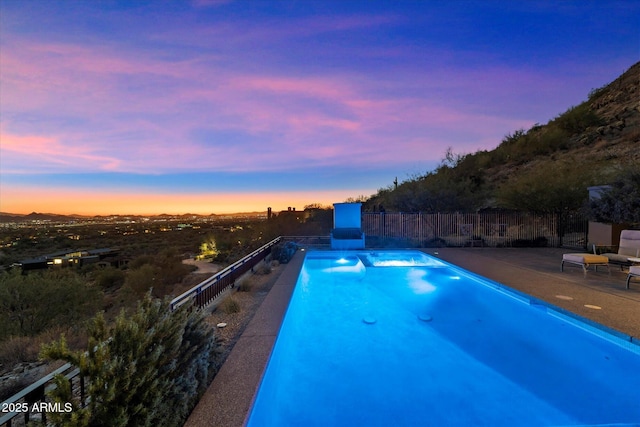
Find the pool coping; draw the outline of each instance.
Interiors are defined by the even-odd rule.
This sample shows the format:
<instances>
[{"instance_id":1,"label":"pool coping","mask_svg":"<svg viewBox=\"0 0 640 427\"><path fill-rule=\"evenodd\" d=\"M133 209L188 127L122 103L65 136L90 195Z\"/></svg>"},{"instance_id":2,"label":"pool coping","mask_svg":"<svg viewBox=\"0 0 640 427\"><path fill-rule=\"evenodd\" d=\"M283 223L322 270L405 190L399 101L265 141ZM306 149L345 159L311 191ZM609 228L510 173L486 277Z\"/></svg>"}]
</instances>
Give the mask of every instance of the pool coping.
<instances>
[{"instance_id":1,"label":"pool coping","mask_svg":"<svg viewBox=\"0 0 640 427\"><path fill-rule=\"evenodd\" d=\"M529 305L538 307L538 309L544 309L547 313L564 321L623 347L640 355L640 338L628 334L599 323L581 315L574 313L559 306L551 303L499 282L470 271L449 262L439 259L449 267L461 274L472 277L484 283L484 285Z\"/></svg>"},{"instance_id":2,"label":"pool coping","mask_svg":"<svg viewBox=\"0 0 640 427\"><path fill-rule=\"evenodd\" d=\"M258 387L262 377L299 275L306 252L302 250L296 253L283 270L237 342L211 384L190 415L184 427L223 426L228 427L243 426L250 411Z\"/></svg>"}]
</instances>

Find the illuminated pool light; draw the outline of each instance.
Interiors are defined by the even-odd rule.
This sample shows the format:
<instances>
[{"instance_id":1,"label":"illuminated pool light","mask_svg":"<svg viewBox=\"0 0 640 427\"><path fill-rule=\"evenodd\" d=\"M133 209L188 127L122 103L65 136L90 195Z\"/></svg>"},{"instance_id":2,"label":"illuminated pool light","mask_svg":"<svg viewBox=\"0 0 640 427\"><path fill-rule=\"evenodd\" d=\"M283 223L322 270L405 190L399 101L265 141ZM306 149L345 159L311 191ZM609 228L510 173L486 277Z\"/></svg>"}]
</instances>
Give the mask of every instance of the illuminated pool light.
<instances>
[{"instance_id":1,"label":"illuminated pool light","mask_svg":"<svg viewBox=\"0 0 640 427\"><path fill-rule=\"evenodd\" d=\"M409 255L398 252L374 252L363 254L362 256L367 259L371 266L378 267L410 267L431 266L433 267L444 266L444 264L438 260L420 252L414 251Z\"/></svg>"}]
</instances>

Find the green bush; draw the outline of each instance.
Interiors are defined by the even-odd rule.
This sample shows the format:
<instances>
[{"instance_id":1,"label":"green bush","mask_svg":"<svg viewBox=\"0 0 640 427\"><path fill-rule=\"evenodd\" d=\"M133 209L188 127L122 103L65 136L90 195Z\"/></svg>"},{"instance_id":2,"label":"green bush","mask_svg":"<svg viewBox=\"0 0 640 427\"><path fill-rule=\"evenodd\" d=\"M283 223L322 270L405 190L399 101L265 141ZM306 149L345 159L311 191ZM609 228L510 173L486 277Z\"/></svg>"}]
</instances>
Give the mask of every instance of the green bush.
<instances>
[{"instance_id":1,"label":"green bush","mask_svg":"<svg viewBox=\"0 0 640 427\"><path fill-rule=\"evenodd\" d=\"M123 311L110 328L102 315L96 316L89 328L89 342L86 351L69 351L64 337L50 345L43 347L42 356L51 359L60 359L71 363L80 369L80 374L89 380L87 403L85 407L72 395L68 380L62 376L55 377L57 388L48 393L52 402L73 403L73 412L51 413L48 421L57 426L182 426L188 415L215 373L219 351L219 344L201 311L190 311L185 308L174 312L169 311L168 301L153 300L149 294L139 303L136 313L128 317Z\"/></svg>"},{"instance_id":2,"label":"green bush","mask_svg":"<svg viewBox=\"0 0 640 427\"><path fill-rule=\"evenodd\" d=\"M630 169L621 171L611 184L608 190L603 192L600 198L591 200L588 207L590 217L595 221L613 223L617 223L640 224L640 170Z\"/></svg>"},{"instance_id":3,"label":"green bush","mask_svg":"<svg viewBox=\"0 0 640 427\"><path fill-rule=\"evenodd\" d=\"M125 285L135 292L138 295L142 296L155 286L160 284L158 268L156 266L149 264L143 264L137 268L128 271L125 282Z\"/></svg>"},{"instance_id":4,"label":"green bush","mask_svg":"<svg viewBox=\"0 0 640 427\"><path fill-rule=\"evenodd\" d=\"M238 293L239 292L250 292L253 288L254 284L252 279L250 278L244 278L237 286Z\"/></svg>"},{"instance_id":5,"label":"green bush","mask_svg":"<svg viewBox=\"0 0 640 427\"><path fill-rule=\"evenodd\" d=\"M124 271L111 267L99 270L96 270L94 274L95 276L96 283L101 289L108 290L113 290L118 289L124 284L126 275Z\"/></svg>"},{"instance_id":6,"label":"green bush","mask_svg":"<svg viewBox=\"0 0 640 427\"><path fill-rule=\"evenodd\" d=\"M583 103L577 106L569 108L566 112L556 118L550 123L555 124L572 135L575 134L580 133L587 129L588 127L599 126L603 124L602 119L594 112L590 108L588 103Z\"/></svg>"},{"instance_id":7,"label":"green bush","mask_svg":"<svg viewBox=\"0 0 640 427\"><path fill-rule=\"evenodd\" d=\"M221 310L226 313L229 314L237 313L241 311L241 309L240 305L237 300L232 297L233 296L228 296L221 302L220 307Z\"/></svg>"},{"instance_id":8,"label":"green bush","mask_svg":"<svg viewBox=\"0 0 640 427\"><path fill-rule=\"evenodd\" d=\"M254 269L254 274L259 275L267 275L271 273L272 271L272 267L270 263L260 262Z\"/></svg>"},{"instance_id":9,"label":"green bush","mask_svg":"<svg viewBox=\"0 0 640 427\"><path fill-rule=\"evenodd\" d=\"M102 296L96 287L88 284L84 279L71 269L58 270L52 269L41 272L35 272L24 275L18 270L0 274L0 340L11 335L30 336L36 335L52 327L73 325L94 315L102 301Z\"/></svg>"},{"instance_id":10,"label":"green bush","mask_svg":"<svg viewBox=\"0 0 640 427\"><path fill-rule=\"evenodd\" d=\"M500 207L525 211L545 213L557 213L569 210L574 211L582 208L588 197L587 187L594 179L589 169L591 165L583 164L578 165L570 162L556 162L544 164L538 167L531 167L526 172L522 172L514 178L502 184L496 194Z\"/></svg>"},{"instance_id":11,"label":"green bush","mask_svg":"<svg viewBox=\"0 0 640 427\"><path fill-rule=\"evenodd\" d=\"M12 337L0 342L0 365L13 366L22 362L33 362L38 360L38 355L40 343L34 344L36 339L32 337L20 336Z\"/></svg>"}]
</instances>

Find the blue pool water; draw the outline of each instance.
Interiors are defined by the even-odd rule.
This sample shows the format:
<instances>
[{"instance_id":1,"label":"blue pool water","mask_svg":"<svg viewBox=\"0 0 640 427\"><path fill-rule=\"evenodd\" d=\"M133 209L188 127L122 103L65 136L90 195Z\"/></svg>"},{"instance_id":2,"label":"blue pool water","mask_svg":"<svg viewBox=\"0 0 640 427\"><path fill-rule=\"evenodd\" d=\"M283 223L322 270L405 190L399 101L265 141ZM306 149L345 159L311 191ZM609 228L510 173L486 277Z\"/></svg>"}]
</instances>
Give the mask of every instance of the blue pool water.
<instances>
[{"instance_id":1,"label":"blue pool water","mask_svg":"<svg viewBox=\"0 0 640 427\"><path fill-rule=\"evenodd\" d=\"M246 425L250 426L551 426L640 423L640 347L615 335L477 276L417 251L375 252L316 252L308 252Z\"/></svg>"}]
</instances>

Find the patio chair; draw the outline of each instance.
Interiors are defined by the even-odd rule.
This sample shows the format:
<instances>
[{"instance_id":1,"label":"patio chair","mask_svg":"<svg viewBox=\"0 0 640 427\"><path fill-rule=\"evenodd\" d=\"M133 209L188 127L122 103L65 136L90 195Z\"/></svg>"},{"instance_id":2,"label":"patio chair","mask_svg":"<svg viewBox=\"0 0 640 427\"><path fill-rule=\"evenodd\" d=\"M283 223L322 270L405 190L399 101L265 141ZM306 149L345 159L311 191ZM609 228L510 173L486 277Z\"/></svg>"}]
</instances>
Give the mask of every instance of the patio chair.
<instances>
[{"instance_id":1,"label":"patio chair","mask_svg":"<svg viewBox=\"0 0 640 427\"><path fill-rule=\"evenodd\" d=\"M355 249L364 249L365 245L365 235L361 228L361 203L334 203L334 227L330 234L331 242L331 248L344 250Z\"/></svg>"},{"instance_id":2,"label":"patio chair","mask_svg":"<svg viewBox=\"0 0 640 427\"><path fill-rule=\"evenodd\" d=\"M622 230L620 236L620 241L617 253L605 253L600 255L608 258L609 263L619 264L621 269L626 266L631 266L634 262L628 258L636 258L640 257L640 230ZM593 253L596 254L598 245L594 244L593 247Z\"/></svg>"},{"instance_id":3,"label":"patio chair","mask_svg":"<svg viewBox=\"0 0 640 427\"><path fill-rule=\"evenodd\" d=\"M626 281L626 289L630 289L630 281L632 277L640 277L640 266L632 266L629 268L629 272Z\"/></svg>"},{"instance_id":4,"label":"patio chair","mask_svg":"<svg viewBox=\"0 0 640 427\"><path fill-rule=\"evenodd\" d=\"M586 253L568 253L563 255L561 266L561 272L563 271L565 263L575 264L581 266L583 270L583 273L586 277L587 270L589 266L594 266L595 271L597 271L598 266L603 266L607 267L607 271L610 273L609 269L608 258L604 256Z\"/></svg>"}]
</instances>

